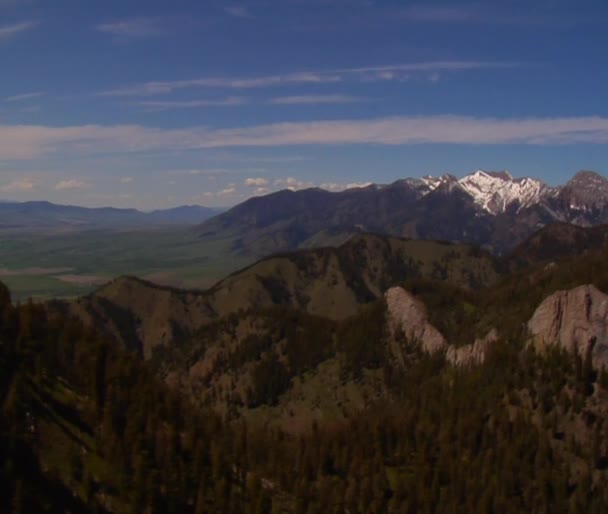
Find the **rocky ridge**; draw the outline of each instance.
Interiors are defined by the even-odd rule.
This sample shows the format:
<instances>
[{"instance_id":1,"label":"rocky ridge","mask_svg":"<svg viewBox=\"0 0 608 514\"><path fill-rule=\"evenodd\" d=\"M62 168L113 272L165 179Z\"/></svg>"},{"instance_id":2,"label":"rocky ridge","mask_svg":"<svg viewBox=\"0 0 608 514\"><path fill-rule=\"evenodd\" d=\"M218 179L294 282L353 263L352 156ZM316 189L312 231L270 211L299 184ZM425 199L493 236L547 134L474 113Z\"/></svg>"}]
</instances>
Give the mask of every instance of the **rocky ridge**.
<instances>
[{"instance_id":1,"label":"rocky ridge","mask_svg":"<svg viewBox=\"0 0 608 514\"><path fill-rule=\"evenodd\" d=\"M608 296L592 285L582 285L576 288L556 292L545 299L536 310L528 323L528 329L537 348L543 349L552 345L558 345L571 353L577 353L584 357L590 352L594 366L599 367L608 365Z\"/></svg>"},{"instance_id":2,"label":"rocky ridge","mask_svg":"<svg viewBox=\"0 0 608 514\"><path fill-rule=\"evenodd\" d=\"M444 351L447 362L458 367L464 367L483 363L491 344L497 341L498 333L494 328L483 338L476 339L473 343L459 347L451 346L446 339L428 320L426 308L423 303L414 297L411 293L400 287L393 287L386 292L385 297L387 308L389 333L391 341L399 340L399 333L404 335L408 343L416 345L424 352L431 354Z\"/></svg>"}]
</instances>

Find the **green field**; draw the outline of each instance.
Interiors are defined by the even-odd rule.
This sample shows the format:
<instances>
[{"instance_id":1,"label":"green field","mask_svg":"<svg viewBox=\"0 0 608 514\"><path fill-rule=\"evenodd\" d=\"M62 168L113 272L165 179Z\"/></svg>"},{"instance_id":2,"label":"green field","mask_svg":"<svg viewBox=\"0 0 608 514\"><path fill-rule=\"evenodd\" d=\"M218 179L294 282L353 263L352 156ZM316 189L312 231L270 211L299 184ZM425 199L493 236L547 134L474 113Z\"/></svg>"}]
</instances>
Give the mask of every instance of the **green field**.
<instances>
[{"instance_id":1,"label":"green field","mask_svg":"<svg viewBox=\"0 0 608 514\"><path fill-rule=\"evenodd\" d=\"M60 234L29 233L25 234L0 234L0 280L9 286L18 301L31 297L36 298L71 297L88 293L110 279L122 275L134 275L157 283L188 288L207 288L227 274L250 263L248 259L235 257L230 253L231 239L200 240L192 229L179 228L123 231L110 231L73 232Z\"/></svg>"}]
</instances>

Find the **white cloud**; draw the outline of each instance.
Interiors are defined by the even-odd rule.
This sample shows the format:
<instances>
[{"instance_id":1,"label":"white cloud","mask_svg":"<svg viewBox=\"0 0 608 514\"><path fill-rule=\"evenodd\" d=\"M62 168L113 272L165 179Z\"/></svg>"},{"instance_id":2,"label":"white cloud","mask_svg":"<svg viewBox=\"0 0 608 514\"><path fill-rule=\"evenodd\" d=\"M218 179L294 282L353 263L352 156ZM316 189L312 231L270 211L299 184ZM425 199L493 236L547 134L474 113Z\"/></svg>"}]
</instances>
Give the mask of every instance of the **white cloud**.
<instances>
[{"instance_id":1,"label":"white cloud","mask_svg":"<svg viewBox=\"0 0 608 514\"><path fill-rule=\"evenodd\" d=\"M87 185L86 183L76 179L70 179L66 180L63 180L57 183L54 187L55 190L72 190L85 188Z\"/></svg>"},{"instance_id":2,"label":"white cloud","mask_svg":"<svg viewBox=\"0 0 608 514\"><path fill-rule=\"evenodd\" d=\"M19 94L7 97L3 100L6 102L19 102L28 100L41 97L46 94L43 92L32 92L28 93Z\"/></svg>"},{"instance_id":3,"label":"white cloud","mask_svg":"<svg viewBox=\"0 0 608 514\"><path fill-rule=\"evenodd\" d=\"M245 181L245 185L249 187L258 187L267 186L269 182L268 181L267 179L263 178L247 178Z\"/></svg>"},{"instance_id":4,"label":"white cloud","mask_svg":"<svg viewBox=\"0 0 608 514\"><path fill-rule=\"evenodd\" d=\"M139 125L118 125L110 126L92 125L57 127L29 125L0 125L0 154L4 160L28 159L52 155L97 155L109 152L124 153L231 147L270 147L304 145L331 145L354 144L403 145L431 143L464 144L512 144L551 145L581 143L608 143L608 118L599 116L542 118L480 118L465 116L437 116L397 117L351 120L288 122L244 127L217 129L198 127L179 129L150 128Z\"/></svg>"},{"instance_id":5,"label":"white cloud","mask_svg":"<svg viewBox=\"0 0 608 514\"><path fill-rule=\"evenodd\" d=\"M206 77L186 80L168 81L154 81L132 86L101 92L100 96L140 96L170 93L179 90L197 88L215 88L242 89L272 87L299 84L319 84L334 83L353 80L358 81L372 81L401 80L408 77L412 73L450 72L497 68L508 68L518 66L517 63L474 61L431 61L424 62L353 68L344 68L332 70L296 72L282 74L252 77Z\"/></svg>"},{"instance_id":6,"label":"white cloud","mask_svg":"<svg viewBox=\"0 0 608 514\"><path fill-rule=\"evenodd\" d=\"M212 107L226 107L243 105L248 103L248 99L241 97L228 97L228 98L213 100L202 100L180 101L144 101L138 102L138 104L152 110L186 109Z\"/></svg>"},{"instance_id":7,"label":"white cloud","mask_svg":"<svg viewBox=\"0 0 608 514\"><path fill-rule=\"evenodd\" d=\"M207 192L203 194L204 197L211 198L221 198L235 196L237 192L235 186L230 185L225 188L219 191L215 192Z\"/></svg>"},{"instance_id":8,"label":"white cloud","mask_svg":"<svg viewBox=\"0 0 608 514\"><path fill-rule=\"evenodd\" d=\"M0 186L0 192L8 193L17 192L31 191L37 187L37 182L33 179L26 178L24 179L20 179L14 180L4 185Z\"/></svg>"},{"instance_id":9,"label":"white cloud","mask_svg":"<svg viewBox=\"0 0 608 514\"><path fill-rule=\"evenodd\" d=\"M372 182L356 182L350 183L345 184L339 183L322 183L319 187L328 191L335 192L339 192L350 189L360 188L364 188L372 185Z\"/></svg>"},{"instance_id":10,"label":"white cloud","mask_svg":"<svg viewBox=\"0 0 608 514\"><path fill-rule=\"evenodd\" d=\"M33 21L25 21L17 24L0 26L0 40L7 40L17 36L22 33L32 29L38 25L38 23Z\"/></svg>"},{"instance_id":11,"label":"white cloud","mask_svg":"<svg viewBox=\"0 0 608 514\"><path fill-rule=\"evenodd\" d=\"M235 5L224 8L225 12L231 16L239 18L251 18L253 17L247 8L241 5Z\"/></svg>"},{"instance_id":12,"label":"white cloud","mask_svg":"<svg viewBox=\"0 0 608 514\"><path fill-rule=\"evenodd\" d=\"M167 31L164 26L161 19L155 18L146 18L140 17L121 20L109 23L100 24L95 27L98 31L109 34L116 37L127 38L145 38L165 35Z\"/></svg>"},{"instance_id":13,"label":"white cloud","mask_svg":"<svg viewBox=\"0 0 608 514\"><path fill-rule=\"evenodd\" d=\"M256 187L254 194L257 196L265 195L269 193L270 193L271 190L269 188L265 187L258 187L257 189Z\"/></svg>"},{"instance_id":14,"label":"white cloud","mask_svg":"<svg viewBox=\"0 0 608 514\"><path fill-rule=\"evenodd\" d=\"M306 188L315 187L315 183L307 181L302 181L294 177L288 177L286 178L282 178L276 179L273 183L274 186L292 190L293 191Z\"/></svg>"},{"instance_id":15,"label":"white cloud","mask_svg":"<svg viewBox=\"0 0 608 514\"><path fill-rule=\"evenodd\" d=\"M354 103L368 101L368 99L351 96L334 94L336 95L307 95L295 96L277 97L270 100L269 103L277 105L318 104L331 104Z\"/></svg>"},{"instance_id":16,"label":"white cloud","mask_svg":"<svg viewBox=\"0 0 608 514\"><path fill-rule=\"evenodd\" d=\"M200 176L206 176L211 177L218 174L222 174L231 173L232 170L221 168L195 168L193 169L181 169L169 170L167 173L170 175Z\"/></svg>"},{"instance_id":17,"label":"white cloud","mask_svg":"<svg viewBox=\"0 0 608 514\"><path fill-rule=\"evenodd\" d=\"M362 182L342 183L328 182L319 184L309 181L301 180L295 177L287 177L285 178L279 178L273 181L273 185L278 188L287 189L294 191L308 188L317 187L333 192L340 192L348 189L361 188L367 187L373 183L371 182Z\"/></svg>"},{"instance_id":18,"label":"white cloud","mask_svg":"<svg viewBox=\"0 0 608 514\"><path fill-rule=\"evenodd\" d=\"M300 72L291 74L246 78L213 77L176 81L162 81L150 82L139 85L124 88L101 92L100 96L134 96L166 94L179 90L195 88L218 88L241 89L259 88L295 84L314 84L339 82L341 78L336 75Z\"/></svg>"},{"instance_id":19,"label":"white cloud","mask_svg":"<svg viewBox=\"0 0 608 514\"><path fill-rule=\"evenodd\" d=\"M583 142L592 143L608 143L608 118L599 117L529 118L501 119L446 115L442 116L394 117L359 120L318 121L304 122L289 122L232 129L221 129L209 132L200 143L200 148L235 146L264 146L366 144L398 145L432 143L467 144L562 144Z\"/></svg>"},{"instance_id":20,"label":"white cloud","mask_svg":"<svg viewBox=\"0 0 608 514\"><path fill-rule=\"evenodd\" d=\"M132 177L121 177L120 182L124 184L132 183L134 180L134 178Z\"/></svg>"}]
</instances>

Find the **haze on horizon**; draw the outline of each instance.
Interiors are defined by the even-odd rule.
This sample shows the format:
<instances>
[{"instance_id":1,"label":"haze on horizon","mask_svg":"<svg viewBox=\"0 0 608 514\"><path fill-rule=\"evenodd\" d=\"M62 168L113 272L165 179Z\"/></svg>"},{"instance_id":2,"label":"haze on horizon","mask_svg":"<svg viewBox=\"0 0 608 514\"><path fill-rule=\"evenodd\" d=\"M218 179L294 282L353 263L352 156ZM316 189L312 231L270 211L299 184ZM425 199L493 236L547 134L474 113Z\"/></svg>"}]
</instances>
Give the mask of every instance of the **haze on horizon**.
<instances>
[{"instance_id":1,"label":"haze on horizon","mask_svg":"<svg viewBox=\"0 0 608 514\"><path fill-rule=\"evenodd\" d=\"M43 200L87 206L107 205L151 209L187 204L230 206L250 196L288 187L322 186L333 191L372 181L386 183L402 177L452 172L458 177L477 169L507 169L515 176L531 175L553 185L563 183L579 169L592 169L605 174L608 160L608 68L606 62L608 6L603 0L559 0L464 2L410 2L359 0L253 0L246 2L181 2L177 5L159 1L100 2L0 0L0 56L5 67L0 89L0 198L4 200Z\"/></svg>"}]
</instances>

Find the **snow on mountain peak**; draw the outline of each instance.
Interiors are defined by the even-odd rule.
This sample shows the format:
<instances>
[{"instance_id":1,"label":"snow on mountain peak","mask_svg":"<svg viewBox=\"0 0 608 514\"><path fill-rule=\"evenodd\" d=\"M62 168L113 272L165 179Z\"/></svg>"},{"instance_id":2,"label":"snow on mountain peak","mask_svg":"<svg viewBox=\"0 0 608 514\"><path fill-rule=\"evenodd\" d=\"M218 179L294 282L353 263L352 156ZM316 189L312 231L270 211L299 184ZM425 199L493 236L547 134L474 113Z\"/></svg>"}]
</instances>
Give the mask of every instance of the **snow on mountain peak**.
<instances>
[{"instance_id":1,"label":"snow on mountain peak","mask_svg":"<svg viewBox=\"0 0 608 514\"><path fill-rule=\"evenodd\" d=\"M524 178L515 179L508 171L492 172L479 170L458 180L461 187L474 199L475 203L488 212L495 215L504 212L511 205L517 202L517 210L537 203L548 189L544 183L536 179Z\"/></svg>"}]
</instances>

